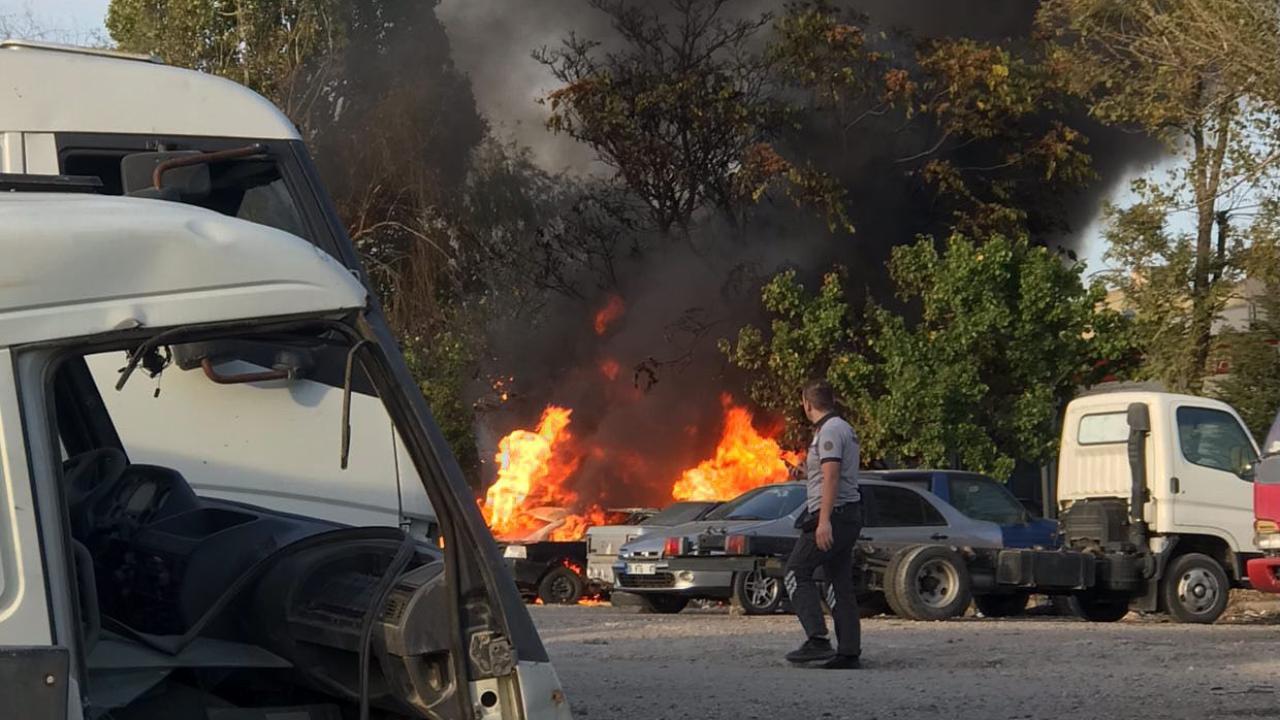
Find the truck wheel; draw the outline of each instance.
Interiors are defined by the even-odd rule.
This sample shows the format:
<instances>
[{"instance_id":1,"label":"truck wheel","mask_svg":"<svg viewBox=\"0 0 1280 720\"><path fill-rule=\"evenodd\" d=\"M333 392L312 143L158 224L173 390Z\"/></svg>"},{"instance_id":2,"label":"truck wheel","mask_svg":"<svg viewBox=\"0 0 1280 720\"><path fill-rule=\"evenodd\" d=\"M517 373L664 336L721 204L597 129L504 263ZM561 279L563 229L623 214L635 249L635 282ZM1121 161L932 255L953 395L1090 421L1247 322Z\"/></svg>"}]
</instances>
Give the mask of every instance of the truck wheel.
<instances>
[{"instance_id":1,"label":"truck wheel","mask_svg":"<svg viewBox=\"0 0 1280 720\"><path fill-rule=\"evenodd\" d=\"M583 589L583 583L581 577L569 568L560 566L553 569L542 577L538 589L538 597L545 604L574 604L582 597Z\"/></svg>"},{"instance_id":2,"label":"truck wheel","mask_svg":"<svg viewBox=\"0 0 1280 720\"><path fill-rule=\"evenodd\" d=\"M969 605L971 598L969 575L963 558L948 548L940 546L917 546L902 550L890 561L885 574L885 596L890 606L899 617L915 620L942 620L961 614Z\"/></svg>"},{"instance_id":3,"label":"truck wheel","mask_svg":"<svg viewBox=\"0 0 1280 720\"><path fill-rule=\"evenodd\" d=\"M1091 622L1116 622L1124 618L1129 612L1129 597L1124 595L1099 595L1092 592L1076 594L1071 600L1070 606L1080 618Z\"/></svg>"},{"instance_id":4,"label":"truck wheel","mask_svg":"<svg viewBox=\"0 0 1280 720\"><path fill-rule=\"evenodd\" d=\"M689 603L689 598L684 596L671 594L648 594L640 596L643 601L642 612L661 614L676 614L682 611Z\"/></svg>"},{"instance_id":5,"label":"truck wheel","mask_svg":"<svg viewBox=\"0 0 1280 720\"><path fill-rule=\"evenodd\" d=\"M776 613L783 602L785 594L780 579L769 577L760 568L749 572L735 573L733 583L733 602L739 606L745 615L763 615Z\"/></svg>"},{"instance_id":6,"label":"truck wheel","mask_svg":"<svg viewBox=\"0 0 1280 720\"><path fill-rule=\"evenodd\" d=\"M980 613L989 618L998 618L1018 616L1025 612L1029 598L1028 593L1015 593L1013 594L992 594L975 596L974 603Z\"/></svg>"},{"instance_id":7,"label":"truck wheel","mask_svg":"<svg viewBox=\"0 0 1280 720\"><path fill-rule=\"evenodd\" d=\"M1225 610L1228 600L1230 584L1225 571L1215 559L1200 553L1189 553L1178 557L1169 565L1161 582L1161 593L1164 606L1175 619L1184 623L1214 623Z\"/></svg>"}]
</instances>

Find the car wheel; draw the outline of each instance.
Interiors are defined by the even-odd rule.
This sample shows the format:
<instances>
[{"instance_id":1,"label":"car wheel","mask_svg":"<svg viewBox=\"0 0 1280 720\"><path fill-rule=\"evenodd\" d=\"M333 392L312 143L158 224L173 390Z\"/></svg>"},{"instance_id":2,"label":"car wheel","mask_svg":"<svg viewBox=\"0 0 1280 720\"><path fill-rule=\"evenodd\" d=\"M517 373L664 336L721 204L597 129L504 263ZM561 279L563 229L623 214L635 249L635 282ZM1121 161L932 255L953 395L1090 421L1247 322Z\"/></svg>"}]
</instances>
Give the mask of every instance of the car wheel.
<instances>
[{"instance_id":1,"label":"car wheel","mask_svg":"<svg viewBox=\"0 0 1280 720\"><path fill-rule=\"evenodd\" d=\"M642 612L661 614L676 614L682 611L689 604L689 598L684 596L669 594L647 594L642 596Z\"/></svg>"},{"instance_id":2,"label":"car wheel","mask_svg":"<svg viewBox=\"0 0 1280 720\"><path fill-rule=\"evenodd\" d=\"M1116 622L1124 618L1129 612L1129 597L1125 595L1099 595L1093 592L1088 592L1075 595L1070 600L1070 606L1079 618L1092 622Z\"/></svg>"},{"instance_id":3,"label":"car wheel","mask_svg":"<svg viewBox=\"0 0 1280 720\"><path fill-rule=\"evenodd\" d=\"M546 574L539 583L538 596L544 604L574 604L582 597L583 589L583 583L581 577L574 571L566 567L556 567Z\"/></svg>"},{"instance_id":4,"label":"car wheel","mask_svg":"<svg viewBox=\"0 0 1280 720\"><path fill-rule=\"evenodd\" d=\"M902 550L891 559L885 574L885 597L896 614L903 618L915 620L942 620L961 614L969 605L971 598L969 575L963 558L948 548L941 546L916 546Z\"/></svg>"},{"instance_id":5,"label":"car wheel","mask_svg":"<svg viewBox=\"0 0 1280 720\"><path fill-rule=\"evenodd\" d=\"M1013 594L994 594L975 596L974 603L980 613L989 618L996 618L1011 617L1021 615L1025 612L1029 599L1029 595L1025 593L1015 593Z\"/></svg>"},{"instance_id":6,"label":"car wheel","mask_svg":"<svg viewBox=\"0 0 1280 720\"><path fill-rule=\"evenodd\" d=\"M1161 582L1161 592L1164 606L1175 619L1184 623L1214 623L1226 609L1230 585L1226 573L1218 562L1211 557L1200 553L1189 553L1178 557L1169 565Z\"/></svg>"},{"instance_id":7,"label":"car wheel","mask_svg":"<svg viewBox=\"0 0 1280 720\"><path fill-rule=\"evenodd\" d=\"M733 600L746 615L762 615L776 613L783 603L785 593L780 579L767 576L761 568L752 571L735 574L733 585Z\"/></svg>"}]
</instances>

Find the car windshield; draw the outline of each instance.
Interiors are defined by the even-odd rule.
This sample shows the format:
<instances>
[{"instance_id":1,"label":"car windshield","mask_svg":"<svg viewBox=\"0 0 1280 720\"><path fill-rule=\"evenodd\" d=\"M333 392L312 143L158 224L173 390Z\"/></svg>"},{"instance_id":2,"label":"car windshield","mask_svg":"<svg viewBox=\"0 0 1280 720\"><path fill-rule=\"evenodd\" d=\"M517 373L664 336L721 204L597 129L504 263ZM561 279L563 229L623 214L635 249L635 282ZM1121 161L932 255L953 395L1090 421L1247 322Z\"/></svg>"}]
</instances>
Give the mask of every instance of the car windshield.
<instances>
[{"instance_id":1,"label":"car windshield","mask_svg":"<svg viewBox=\"0 0 1280 720\"><path fill-rule=\"evenodd\" d=\"M788 515L802 504L805 498L805 488L801 485L783 485L758 488L741 495L721 506L707 515L706 520L774 520Z\"/></svg>"},{"instance_id":2,"label":"car windshield","mask_svg":"<svg viewBox=\"0 0 1280 720\"><path fill-rule=\"evenodd\" d=\"M707 508L715 504L704 502L685 502L674 504L640 523L640 525L666 527L671 527L696 520L706 512Z\"/></svg>"},{"instance_id":3,"label":"car windshield","mask_svg":"<svg viewBox=\"0 0 1280 720\"><path fill-rule=\"evenodd\" d=\"M951 476L949 480L950 488L950 503L963 514L973 519L992 522L1002 525L1018 524L1026 521L1026 512L1006 487L992 479L980 476Z\"/></svg>"}]
</instances>

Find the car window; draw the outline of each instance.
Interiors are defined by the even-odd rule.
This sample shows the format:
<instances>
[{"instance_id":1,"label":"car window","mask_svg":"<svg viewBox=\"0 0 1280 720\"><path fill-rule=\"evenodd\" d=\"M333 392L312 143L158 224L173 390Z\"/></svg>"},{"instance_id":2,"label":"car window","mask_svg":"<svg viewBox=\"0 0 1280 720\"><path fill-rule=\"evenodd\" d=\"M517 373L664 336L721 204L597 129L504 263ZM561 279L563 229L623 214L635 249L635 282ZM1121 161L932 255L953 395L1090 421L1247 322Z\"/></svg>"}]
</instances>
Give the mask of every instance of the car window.
<instances>
[{"instance_id":1,"label":"car window","mask_svg":"<svg viewBox=\"0 0 1280 720\"><path fill-rule=\"evenodd\" d=\"M873 485L864 487L871 499L871 511L868 515L868 527L900 527L943 526L947 524L940 512L918 493L905 488Z\"/></svg>"},{"instance_id":2,"label":"car window","mask_svg":"<svg viewBox=\"0 0 1280 720\"><path fill-rule=\"evenodd\" d=\"M890 472L879 475L877 478L882 480L910 486L926 492L932 492L932 474L928 473L912 473Z\"/></svg>"},{"instance_id":3,"label":"car window","mask_svg":"<svg viewBox=\"0 0 1280 720\"><path fill-rule=\"evenodd\" d=\"M666 527L671 527L696 520L705 513L709 505L703 502L684 502L674 504L641 522L640 525Z\"/></svg>"},{"instance_id":4,"label":"car window","mask_svg":"<svg viewBox=\"0 0 1280 720\"><path fill-rule=\"evenodd\" d=\"M950 504L963 514L972 519L991 522L1002 525L1011 525L1025 522L1026 514L1023 507L1005 486L990 478L979 476L950 475L948 479L950 495Z\"/></svg>"},{"instance_id":5,"label":"car window","mask_svg":"<svg viewBox=\"0 0 1280 720\"><path fill-rule=\"evenodd\" d=\"M782 485L762 487L745 493L721 506L706 516L707 520L774 520L789 514L798 508L805 501L805 488L801 485Z\"/></svg>"},{"instance_id":6,"label":"car window","mask_svg":"<svg viewBox=\"0 0 1280 720\"><path fill-rule=\"evenodd\" d=\"M1077 432L1077 442L1081 445L1091 445L1121 443L1127 442L1129 432L1128 420L1126 411L1085 415L1080 420Z\"/></svg>"},{"instance_id":7,"label":"car window","mask_svg":"<svg viewBox=\"0 0 1280 720\"><path fill-rule=\"evenodd\" d=\"M1183 457L1193 464L1242 475L1257 459L1255 451L1247 433L1234 416L1224 411L1197 407L1179 407L1176 412L1179 440Z\"/></svg>"}]
</instances>

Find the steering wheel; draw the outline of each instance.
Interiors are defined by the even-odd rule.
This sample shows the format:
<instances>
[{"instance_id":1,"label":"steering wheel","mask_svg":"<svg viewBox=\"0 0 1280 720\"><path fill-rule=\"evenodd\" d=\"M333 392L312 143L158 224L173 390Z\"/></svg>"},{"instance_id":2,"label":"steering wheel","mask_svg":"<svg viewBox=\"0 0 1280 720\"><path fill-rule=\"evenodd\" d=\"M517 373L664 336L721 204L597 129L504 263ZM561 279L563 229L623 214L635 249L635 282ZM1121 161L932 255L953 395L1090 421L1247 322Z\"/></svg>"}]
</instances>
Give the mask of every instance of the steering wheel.
<instances>
[{"instance_id":1,"label":"steering wheel","mask_svg":"<svg viewBox=\"0 0 1280 720\"><path fill-rule=\"evenodd\" d=\"M101 448L76 455L63 463L63 479L73 537L84 540L93 528L94 505L119 484L129 463L121 450L114 448Z\"/></svg>"}]
</instances>

